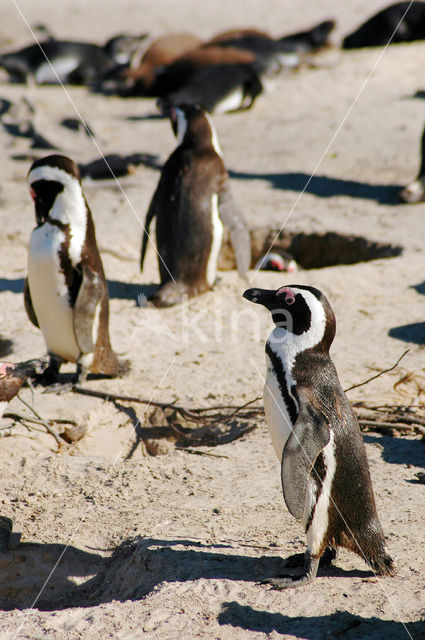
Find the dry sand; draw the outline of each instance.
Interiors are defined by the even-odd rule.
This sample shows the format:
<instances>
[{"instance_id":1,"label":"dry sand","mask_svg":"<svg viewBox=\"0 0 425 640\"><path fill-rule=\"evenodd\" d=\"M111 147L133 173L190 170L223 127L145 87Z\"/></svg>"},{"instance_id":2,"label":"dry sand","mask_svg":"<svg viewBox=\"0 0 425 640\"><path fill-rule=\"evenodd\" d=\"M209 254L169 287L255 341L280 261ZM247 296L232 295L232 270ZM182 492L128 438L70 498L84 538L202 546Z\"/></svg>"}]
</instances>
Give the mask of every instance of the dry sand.
<instances>
[{"instance_id":1,"label":"dry sand","mask_svg":"<svg viewBox=\"0 0 425 640\"><path fill-rule=\"evenodd\" d=\"M24 540L14 551L0 554L0 639L136 639L142 636L157 639L327 638L368 639L425 638L423 523L424 486L412 482L425 463L424 443L413 437L365 436L379 513L398 572L394 578L376 579L359 557L343 552L337 569L322 573L310 587L279 593L257 583L263 578L280 572L284 557L304 548L303 530L285 508L280 487L279 469L263 419L251 434L221 447L200 449L220 457L192 455L162 439L160 446L167 455L150 456L146 450L146 418L140 405L127 408L77 395L36 394L36 408L45 417L66 417L88 426L87 436L57 453L53 437L17 429L15 436L0 439L1 514L12 517ZM235 193L251 225L280 225L290 215L286 227L292 231L335 231L404 246L403 255L391 259L300 272L290 280L317 286L327 294L339 321L332 354L345 388L394 363L407 347L411 349L396 370L350 393L350 400L403 403L418 393L414 381L404 384L402 396L392 386L407 371L423 377L425 330L424 276L425 204L403 206L396 203L396 187L414 178L419 164L419 141L424 121L423 101L411 95L425 87L423 72L425 42L390 47L367 79L383 50L325 53L314 67L278 78L272 91L261 97L250 112L214 117ZM155 253L150 247L144 274L139 274L140 226L159 176L156 170L141 167L117 185L111 181L84 183L111 289L111 337L117 353L132 360L132 373L122 380L88 381L88 387L178 403L189 407L243 403L262 394L265 341L271 324L264 309L249 307L240 297L246 285L234 272L222 272L215 290L191 302L189 307L159 311L138 308L135 297L158 278ZM278 35L333 16L338 22L335 41L384 3L359 0L242 1L203 3L193 0L101 2L27 0L19 4L29 23L44 22L60 37L102 40L119 31L148 31L155 36L170 30L187 30L205 37L232 26L256 26ZM0 96L17 101L27 94L39 109L41 131L76 161L87 162L99 154L89 137L63 129L58 122L79 112L93 127L102 153L155 153L165 159L175 143L168 122L147 117L156 113L154 101L98 97L81 88L30 88L2 83ZM15 340L14 362L45 354L42 336L26 317L21 290L26 271L26 245L35 220L24 179L30 163L12 158L30 152L27 141L2 131L0 333ZM3 0L1 34L17 45L29 42L31 37L13 1ZM252 280L259 286L275 288L289 280L281 275L263 272ZM301 189L320 161L314 178L300 198ZM134 417L141 417L141 428L134 430ZM17 399L11 407L23 409Z\"/></svg>"}]
</instances>

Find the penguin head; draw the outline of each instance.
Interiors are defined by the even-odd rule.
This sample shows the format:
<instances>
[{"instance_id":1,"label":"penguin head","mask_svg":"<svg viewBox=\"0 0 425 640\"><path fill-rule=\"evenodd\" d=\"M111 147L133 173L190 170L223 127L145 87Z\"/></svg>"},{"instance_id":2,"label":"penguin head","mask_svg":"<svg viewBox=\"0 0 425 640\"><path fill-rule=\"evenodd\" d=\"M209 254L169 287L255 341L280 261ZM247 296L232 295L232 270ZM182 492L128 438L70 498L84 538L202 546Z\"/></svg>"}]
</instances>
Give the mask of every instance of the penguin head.
<instances>
[{"instance_id":1,"label":"penguin head","mask_svg":"<svg viewBox=\"0 0 425 640\"><path fill-rule=\"evenodd\" d=\"M255 269L287 272L292 273L297 270L297 264L289 252L282 251L282 253L270 252L266 255L261 257L256 264Z\"/></svg>"},{"instance_id":2,"label":"penguin head","mask_svg":"<svg viewBox=\"0 0 425 640\"><path fill-rule=\"evenodd\" d=\"M328 301L322 292L313 287L301 285L288 285L275 290L270 290L254 288L246 290L243 295L247 300L265 306L271 313L274 322L276 326L294 339L298 339L307 347L319 346L324 351L328 351L335 335L336 324L334 314Z\"/></svg>"},{"instance_id":3,"label":"penguin head","mask_svg":"<svg viewBox=\"0 0 425 640\"><path fill-rule=\"evenodd\" d=\"M34 162L29 171L27 178L31 196L34 201L37 226L43 225L49 218L64 223L72 222L72 212L76 204L81 204L81 200L85 203L80 180L80 173L77 164L67 157L62 155L50 155Z\"/></svg>"},{"instance_id":4,"label":"penguin head","mask_svg":"<svg viewBox=\"0 0 425 640\"><path fill-rule=\"evenodd\" d=\"M198 147L213 147L216 152L221 156L221 151L215 129L211 119L207 113L199 106L185 104L173 105L162 99L159 99L157 104L161 112L170 119L171 125L174 133L177 139L177 146Z\"/></svg>"}]
</instances>

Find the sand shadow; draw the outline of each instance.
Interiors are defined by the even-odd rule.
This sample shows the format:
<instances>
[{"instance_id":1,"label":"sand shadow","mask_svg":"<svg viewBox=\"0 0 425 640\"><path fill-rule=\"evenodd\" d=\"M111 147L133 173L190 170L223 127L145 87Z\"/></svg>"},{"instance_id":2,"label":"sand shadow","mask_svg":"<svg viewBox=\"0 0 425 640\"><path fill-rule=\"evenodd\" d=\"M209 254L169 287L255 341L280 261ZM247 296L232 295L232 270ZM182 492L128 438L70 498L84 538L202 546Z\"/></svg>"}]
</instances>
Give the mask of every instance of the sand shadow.
<instances>
[{"instance_id":1,"label":"sand shadow","mask_svg":"<svg viewBox=\"0 0 425 640\"><path fill-rule=\"evenodd\" d=\"M425 345L425 322L419 322L392 328L388 331L388 335L393 338L407 342L416 344L421 345Z\"/></svg>"},{"instance_id":2,"label":"sand shadow","mask_svg":"<svg viewBox=\"0 0 425 640\"><path fill-rule=\"evenodd\" d=\"M273 189L299 192L304 191L322 198L328 198L338 196L344 196L362 199L373 200L380 204L393 205L399 204L398 194L404 185L375 185L358 181L347 180L319 175L315 175L310 179L310 174L299 172L260 174L229 171L230 178L248 180L257 179L269 181Z\"/></svg>"},{"instance_id":3,"label":"sand shadow","mask_svg":"<svg viewBox=\"0 0 425 640\"><path fill-rule=\"evenodd\" d=\"M385 462L393 464L408 464L417 467L425 467L425 449L416 439L399 437L381 436L376 436L369 433L364 434L364 443L377 444L383 447L382 452L382 456Z\"/></svg>"},{"instance_id":4,"label":"sand shadow","mask_svg":"<svg viewBox=\"0 0 425 640\"><path fill-rule=\"evenodd\" d=\"M11 279L5 278L0 278L0 292L10 291L14 293L22 293L24 285L24 278Z\"/></svg>"},{"instance_id":5,"label":"sand shadow","mask_svg":"<svg viewBox=\"0 0 425 640\"><path fill-rule=\"evenodd\" d=\"M140 297L149 298L157 289L159 285L157 284L150 284L146 285L142 284L137 284L122 282L114 280L108 280L109 295L111 299L132 300L138 303Z\"/></svg>"},{"instance_id":6,"label":"sand shadow","mask_svg":"<svg viewBox=\"0 0 425 640\"><path fill-rule=\"evenodd\" d=\"M215 579L256 582L282 573L284 569L283 559L279 556L258 556L254 557L225 552L230 546L223 544L203 544L197 541L185 540L167 540L147 538L137 538L123 543L112 554L107 556L60 544L23 543L14 550L0 554L0 610L25 609L33 606L41 610L57 610L76 607L90 607L115 600L124 601L141 599L162 582L182 582L200 579ZM320 575L367 577L373 575L371 571L344 571L336 568L320 569ZM56 565L57 565L46 585L46 580Z\"/></svg>"},{"instance_id":7,"label":"sand shadow","mask_svg":"<svg viewBox=\"0 0 425 640\"><path fill-rule=\"evenodd\" d=\"M425 621L421 620L404 624L393 620L384 620L374 617L366 618L344 611L338 611L330 615L318 616L306 616L292 617L279 613L271 613L267 611L257 610L249 606L243 606L235 601L223 603L218 619L219 624L249 631L255 631L270 634L274 632L286 637L293 637L305 640L321 640L325 638L336 638L342 636L358 640L384 639L399 640L404 640L409 635L416 640L425 638ZM354 631L348 635L344 635L352 630Z\"/></svg>"}]
</instances>

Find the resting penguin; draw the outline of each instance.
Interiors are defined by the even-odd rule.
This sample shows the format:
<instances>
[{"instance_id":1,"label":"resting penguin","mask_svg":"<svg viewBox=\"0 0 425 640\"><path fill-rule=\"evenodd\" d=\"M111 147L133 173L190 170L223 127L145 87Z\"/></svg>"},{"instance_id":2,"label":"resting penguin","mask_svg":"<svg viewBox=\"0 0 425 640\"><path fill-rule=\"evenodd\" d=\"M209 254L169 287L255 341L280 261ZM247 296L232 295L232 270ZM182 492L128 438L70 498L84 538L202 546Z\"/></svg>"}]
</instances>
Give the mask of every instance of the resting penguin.
<instances>
[{"instance_id":1,"label":"resting penguin","mask_svg":"<svg viewBox=\"0 0 425 640\"><path fill-rule=\"evenodd\" d=\"M164 165L158 185L147 214L141 252L141 266L142 270L148 241L149 225L156 215L156 235L161 285L150 300L157 306L168 306L181 302L184 295L191 297L206 291L215 285L217 262L222 240L223 224L229 227L232 243L235 249L239 275L244 276L250 265L250 243L249 232L241 210L234 202L214 127L208 116L198 107L186 105L171 107L163 106L163 111L169 115L174 132L178 138L177 147Z\"/></svg>"},{"instance_id":2,"label":"resting penguin","mask_svg":"<svg viewBox=\"0 0 425 640\"><path fill-rule=\"evenodd\" d=\"M83 42L64 41L53 39L26 47L20 50L0 55L0 65L9 73L13 80L21 82L33 78L37 84L52 84L65 83L89 85L94 83L118 64L122 64L129 61L131 54L130 41L133 45L133 51L147 35L143 34L137 37L125 36L117 36L108 41L103 47L95 44Z\"/></svg>"},{"instance_id":3,"label":"resting penguin","mask_svg":"<svg viewBox=\"0 0 425 640\"><path fill-rule=\"evenodd\" d=\"M3 414L7 405L17 394L27 379L43 373L48 363L41 359L33 359L28 361L18 363L0 362L0 418Z\"/></svg>"},{"instance_id":4,"label":"resting penguin","mask_svg":"<svg viewBox=\"0 0 425 640\"><path fill-rule=\"evenodd\" d=\"M101 260L96 243L94 223L83 193L78 167L70 158L60 155L50 155L33 163L28 175L28 181L31 195L34 201L37 225L30 236L28 260L28 276L24 285L24 296L26 311L33 324L41 329L50 357L49 367L43 375L43 382L47 384L56 381L60 364L66 361L77 363L77 381L85 378L88 370L110 376L121 375L125 371L111 348L108 329L109 319L109 295Z\"/></svg>"},{"instance_id":5,"label":"resting penguin","mask_svg":"<svg viewBox=\"0 0 425 640\"><path fill-rule=\"evenodd\" d=\"M314 579L323 553L331 561L335 556L337 547L344 547L360 555L378 575L392 575L394 571L392 560L386 552L384 536L377 514L366 453L362 437L350 404L340 384L329 350L335 334L335 317L326 297L318 290L310 286L290 285L277 290L249 289L242 294L248 300L264 306L271 312L275 326L266 344L267 376L264 391L264 406L273 444L281 464L282 489L286 505L293 516L302 521L307 537L307 551L305 555L305 571L300 578L285 577L272 579L270 583L277 589L302 586Z\"/></svg>"},{"instance_id":6,"label":"resting penguin","mask_svg":"<svg viewBox=\"0 0 425 640\"><path fill-rule=\"evenodd\" d=\"M357 30L345 37L342 43L342 49L348 49L379 46L401 42L406 42L425 39L425 2L415 0L412 2L408 1L395 3L378 12L361 25Z\"/></svg>"}]
</instances>

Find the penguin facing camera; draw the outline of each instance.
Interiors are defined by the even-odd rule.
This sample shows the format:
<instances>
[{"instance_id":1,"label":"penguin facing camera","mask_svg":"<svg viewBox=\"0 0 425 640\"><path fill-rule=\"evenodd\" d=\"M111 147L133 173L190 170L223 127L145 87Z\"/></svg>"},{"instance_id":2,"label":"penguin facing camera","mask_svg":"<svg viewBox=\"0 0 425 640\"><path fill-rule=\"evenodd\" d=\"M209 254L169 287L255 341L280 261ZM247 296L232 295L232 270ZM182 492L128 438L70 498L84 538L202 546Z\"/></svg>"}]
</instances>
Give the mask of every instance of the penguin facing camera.
<instances>
[{"instance_id":1,"label":"penguin facing camera","mask_svg":"<svg viewBox=\"0 0 425 640\"><path fill-rule=\"evenodd\" d=\"M77 364L76 382L84 380L88 371L113 377L122 375L126 370L126 366L120 363L111 347L109 335L109 298L107 285L96 241L94 223L82 189L78 167L70 158L60 155L50 155L33 163L28 174L30 192L35 204L36 225L30 237L28 259L28 276L24 285L24 299L26 311L32 323L41 329L50 357L49 366L38 381L46 386L57 381L60 365L64 362L72 362Z\"/></svg>"},{"instance_id":2,"label":"penguin facing camera","mask_svg":"<svg viewBox=\"0 0 425 640\"><path fill-rule=\"evenodd\" d=\"M158 306L170 306L181 302L185 295L192 297L211 289L216 281L218 257L222 243L223 223L230 229L231 240L235 250L239 274L242 278L249 268L251 256L249 232L242 212L235 202L230 187L228 174L224 165L216 133L211 120L200 108L188 105L170 106L160 102L164 112L170 119L173 130L177 138L177 147L163 167L158 185L147 213L141 251L141 270L143 266L149 235L149 226L156 215L156 235L161 285L149 301Z\"/></svg>"},{"instance_id":3,"label":"penguin facing camera","mask_svg":"<svg viewBox=\"0 0 425 640\"><path fill-rule=\"evenodd\" d=\"M321 558L324 565L335 559L337 547L347 548L362 557L378 575L394 575L392 558L386 553L384 535L378 518L364 442L351 406L340 384L329 350L335 335L335 316L325 296L316 288L300 285L289 285L276 290L250 289L243 294L247 300L265 306L271 313L275 326L266 343L267 375L264 390L264 408L273 446L280 461L283 496L290 513L303 523L307 539L307 552L288 558L287 566L304 565L304 572L299 578L289 575L265 581L277 589L302 586L312 581L316 575Z\"/></svg>"}]
</instances>

